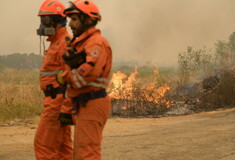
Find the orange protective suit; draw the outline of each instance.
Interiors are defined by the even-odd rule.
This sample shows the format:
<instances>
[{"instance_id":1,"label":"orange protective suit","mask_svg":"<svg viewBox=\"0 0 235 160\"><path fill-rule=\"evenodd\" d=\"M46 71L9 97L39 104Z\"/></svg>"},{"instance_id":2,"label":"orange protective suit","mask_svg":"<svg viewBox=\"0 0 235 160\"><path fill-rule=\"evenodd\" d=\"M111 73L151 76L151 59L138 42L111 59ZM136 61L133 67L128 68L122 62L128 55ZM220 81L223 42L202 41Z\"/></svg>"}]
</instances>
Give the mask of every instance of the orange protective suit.
<instances>
[{"instance_id":1,"label":"orange protective suit","mask_svg":"<svg viewBox=\"0 0 235 160\"><path fill-rule=\"evenodd\" d=\"M110 78L110 73L112 61L112 52L109 44L105 38L101 36L100 31L95 28L91 28L85 32L75 40L71 45L77 48L75 49L79 52L85 49L86 53L86 62L76 69L68 69L64 71L62 75L65 80L70 83L68 85L67 92L68 96L74 100L74 98L84 93L94 92L103 89L107 88L108 83ZM74 160L101 160L101 150L102 132L110 113L111 103L110 99L107 95L105 97L89 100L85 106L78 106L78 109L73 118L75 122L74 145ZM89 65L92 63L93 65Z\"/></svg>"},{"instance_id":2,"label":"orange protective suit","mask_svg":"<svg viewBox=\"0 0 235 160\"><path fill-rule=\"evenodd\" d=\"M58 118L60 112L67 113L71 113L72 104L70 99L65 99L62 93L61 94L57 94L55 100L51 96L47 96L43 98L44 106L44 110L41 116L41 119L36 132L34 142L35 155L37 160L73 160L73 153L71 135L71 130L70 126L61 127L60 122ZM48 84L52 84L54 88L62 87L56 82L56 76L59 70L63 70L65 66L62 59L62 55L66 49L66 45L65 37L69 35L65 27L61 27L56 30L56 34L50 37L46 40L50 41L50 46L45 52L42 66L40 70L40 85L42 90L45 91Z\"/></svg>"}]
</instances>

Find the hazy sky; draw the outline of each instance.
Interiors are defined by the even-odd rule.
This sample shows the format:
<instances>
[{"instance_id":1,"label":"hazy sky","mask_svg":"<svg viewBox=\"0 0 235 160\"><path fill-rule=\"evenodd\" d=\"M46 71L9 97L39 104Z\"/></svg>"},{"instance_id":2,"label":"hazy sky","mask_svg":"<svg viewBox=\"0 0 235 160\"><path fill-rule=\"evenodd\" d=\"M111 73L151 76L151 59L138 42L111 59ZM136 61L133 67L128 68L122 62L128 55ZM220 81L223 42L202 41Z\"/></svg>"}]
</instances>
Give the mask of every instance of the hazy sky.
<instances>
[{"instance_id":1,"label":"hazy sky","mask_svg":"<svg viewBox=\"0 0 235 160\"><path fill-rule=\"evenodd\" d=\"M186 50L187 46L191 46L196 49L205 46L209 48L214 48L214 43L218 40L228 40L229 35L235 31L235 0L144 0L94 0L100 9L103 19L97 27L101 29L104 36L110 41L113 51L114 62L131 61L135 61L145 63L148 61L160 65L171 65L177 63L177 54ZM39 19L37 15L39 7L43 0L15 0L13 4L7 0L0 0L1 35L0 46L0 55L16 53L34 53L39 54L39 38L36 34L36 30L39 25ZM67 6L69 0L60 0Z\"/></svg>"}]
</instances>

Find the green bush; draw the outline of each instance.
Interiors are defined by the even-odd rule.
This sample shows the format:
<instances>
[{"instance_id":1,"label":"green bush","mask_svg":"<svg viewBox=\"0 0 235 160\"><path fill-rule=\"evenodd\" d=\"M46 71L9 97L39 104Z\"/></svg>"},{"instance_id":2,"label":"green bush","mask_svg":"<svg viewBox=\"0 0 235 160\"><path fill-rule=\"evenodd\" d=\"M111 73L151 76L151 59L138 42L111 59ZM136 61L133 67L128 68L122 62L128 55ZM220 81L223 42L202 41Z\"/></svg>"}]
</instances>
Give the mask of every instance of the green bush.
<instances>
[{"instance_id":1,"label":"green bush","mask_svg":"<svg viewBox=\"0 0 235 160\"><path fill-rule=\"evenodd\" d=\"M191 47L188 47L186 52L183 52L179 53L178 58L179 69L180 83L182 85L184 85L188 83L199 75L205 74L207 72L211 70L213 65L212 56L210 53L210 51L205 48L201 49L195 50Z\"/></svg>"},{"instance_id":2,"label":"green bush","mask_svg":"<svg viewBox=\"0 0 235 160\"><path fill-rule=\"evenodd\" d=\"M224 41L220 41L220 40L215 43L215 51L216 49L215 56L215 63L218 68L221 68L228 67L235 64L235 32L233 32L230 36L228 42Z\"/></svg>"}]
</instances>

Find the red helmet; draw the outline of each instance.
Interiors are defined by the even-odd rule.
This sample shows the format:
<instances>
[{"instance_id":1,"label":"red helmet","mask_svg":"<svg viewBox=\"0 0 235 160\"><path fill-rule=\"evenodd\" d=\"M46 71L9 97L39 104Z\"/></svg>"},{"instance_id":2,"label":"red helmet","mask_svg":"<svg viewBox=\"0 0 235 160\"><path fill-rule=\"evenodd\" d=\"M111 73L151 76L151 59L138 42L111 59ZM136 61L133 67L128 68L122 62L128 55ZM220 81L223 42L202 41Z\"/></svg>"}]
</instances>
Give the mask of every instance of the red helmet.
<instances>
[{"instance_id":1,"label":"red helmet","mask_svg":"<svg viewBox=\"0 0 235 160\"><path fill-rule=\"evenodd\" d=\"M97 19L100 21L101 21L101 16L98 8L95 3L91 0L76 0L72 2L69 2L73 5L72 6L65 10L65 14L67 15L73 13L80 13L82 12L88 15L89 17Z\"/></svg>"},{"instance_id":2,"label":"red helmet","mask_svg":"<svg viewBox=\"0 0 235 160\"><path fill-rule=\"evenodd\" d=\"M57 0L45 0L42 4L39 11L38 16L47 15L62 15L60 16L65 17L65 14L63 13L65 8L63 4Z\"/></svg>"}]
</instances>

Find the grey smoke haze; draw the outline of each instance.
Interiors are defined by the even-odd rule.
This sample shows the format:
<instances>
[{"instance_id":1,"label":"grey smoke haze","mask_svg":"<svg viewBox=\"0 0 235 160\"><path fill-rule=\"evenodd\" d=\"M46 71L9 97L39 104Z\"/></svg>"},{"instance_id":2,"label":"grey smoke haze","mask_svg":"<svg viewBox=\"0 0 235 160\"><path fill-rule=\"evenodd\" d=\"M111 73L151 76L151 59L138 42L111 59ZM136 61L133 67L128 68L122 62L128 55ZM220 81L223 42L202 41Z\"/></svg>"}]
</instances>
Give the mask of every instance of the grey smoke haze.
<instances>
[{"instance_id":1,"label":"grey smoke haze","mask_svg":"<svg viewBox=\"0 0 235 160\"><path fill-rule=\"evenodd\" d=\"M145 0L131 0L127 1L121 0L94 0L99 7L104 20L96 27L101 29L103 34L110 42L113 50L114 62L130 61L134 61L142 63L151 62L161 65L173 65L177 63L177 54L186 50L187 46L191 46L195 48L201 48L206 45L209 48L213 48L214 44L217 40L227 40L229 35L235 31L235 0ZM39 55L39 38L36 34L36 30L39 25L39 18L37 17L38 9L43 0L17 0L13 3L6 0L1 0L0 5L1 32L0 49L0 54L23 53L29 53L33 52ZM67 0L60 0L67 6Z\"/></svg>"}]
</instances>

